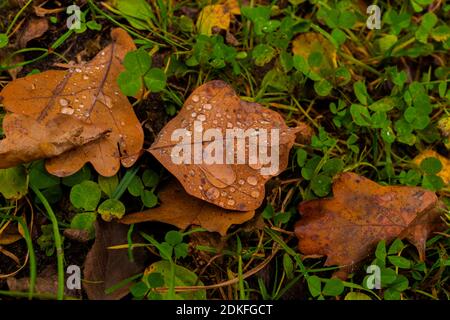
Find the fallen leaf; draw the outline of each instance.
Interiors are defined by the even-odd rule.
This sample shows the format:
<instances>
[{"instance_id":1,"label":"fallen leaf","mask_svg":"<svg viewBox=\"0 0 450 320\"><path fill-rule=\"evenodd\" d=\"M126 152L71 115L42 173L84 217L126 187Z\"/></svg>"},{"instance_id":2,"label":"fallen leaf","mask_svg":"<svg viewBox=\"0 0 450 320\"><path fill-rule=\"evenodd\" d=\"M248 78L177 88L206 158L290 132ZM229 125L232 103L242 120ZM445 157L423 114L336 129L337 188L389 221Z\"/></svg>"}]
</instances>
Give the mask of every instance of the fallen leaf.
<instances>
[{"instance_id":1,"label":"fallen leaf","mask_svg":"<svg viewBox=\"0 0 450 320\"><path fill-rule=\"evenodd\" d=\"M214 27L216 27L224 30L228 30L231 22L232 15L240 15L240 9L239 4L237 0L227 0L220 4L208 5L203 8L198 17L197 22L197 26L199 33L207 35L211 35Z\"/></svg>"},{"instance_id":2,"label":"fallen leaf","mask_svg":"<svg viewBox=\"0 0 450 320\"><path fill-rule=\"evenodd\" d=\"M450 184L450 160L443 156L442 156L435 151L430 149L428 149L419 154L418 156L413 159L413 162L419 166L422 161L423 160L427 158L432 157L436 158L440 161L442 165L442 169L441 171L437 173L437 176L441 177L443 181L447 184Z\"/></svg>"},{"instance_id":3,"label":"fallen leaf","mask_svg":"<svg viewBox=\"0 0 450 320\"><path fill-rule=\"evenodd\" d=\"M130 103L120 90L115 79L124 69L121 63L126 53L136 49L132 39L123 29L114 29L111 34L113 42L105 48L91 61L83 64L68 64L68 70L51 70L18 79L8 84L0 93L0 98L8 113L4 119L3 125L6 138L0 142L0 168L10 167L22 163L44 158L48 159L46 165L48 172L61 177L70 175L82 168L89 161L102 176L112 176L118 171L121 162L126 168L133 165L141 152L143 141L143 131Z\"/></svg>"},{"instance_id":4,"label":"fallen leaf","mask_svg":"<svg viewBox=\"0 0 450 320\"><path fill-rule=\"evenodd\" d=\"M48 294L56 296L57 295L58 281L58 276L56 272L52 266L48 266L36 277L36 281L35 286L34 293L41 294ZM24 277L18 279L14 277L8 277L7 280L7 284L10 291L26 292L29 291L30 281L30 277ZM64 286L64 293L65 297L70 297L74 298L80 296L80 292L75 289L71 290L66 286Z\"/></svg>"},{"instance_id":5,"label":"fallen leaf","mask_svg":"<svg viewBox=\"0 0 450 320\"><path fill-rule=\"evenodd\" d=\"M396 186L382 186L366 178L353 173L343 173L337 177L333 184L333 198L313 200L302 202L298 208L302 216L301 220L296 223L295 233L299 240L299 249L304 255L321 256L327 256L326 266L337 265L350 267L367 257L380 240L384 239L388 241L398 238L406 238L417 247L421 258L424 259L426 239L431 233L440 229L442 223L440 217L442 213L441 206L435 193L418 187Z\"/></svg>"},{"instance_id":6,"label":"fallen leaf","mask_svg":"<svg viewBox=\"0 0 450 320\"><path fill-rule=\"evenodd\" d=\"M260 206L265 196L265 182L285 169L288 164L289 152L294 143L296 136L303 128L289 128L281 115L258 104L241 100L234 90L224 82L219 80L209 82L196 89L186 101L179 114L164 127L149 150L182 184L187 192L196 197L227 209L243 211L254 210ZM239 139L227 135L227 129L231 130L236 129L246 134ZM204 132L212 132L220 134L207 137L201 141L195 139L202 138ZM249 154L252 148L257 155L251 160ZM185 156L187 161L177 161L179 155ZM265 158L260 155L266 149ZM185 153L185 148L191 151ZM216 147L222 150L222 154Z\"/></svg>"},{"instance_id":7,"label":"fallen leaf","mask_svg":"<svg viewBox=\"0 0 450 320\"><path fill-rule=\"evenodd\" d=\"M143 271L145 267L144 261L146 257L146 251L142 248L137 248L133 249L134 262L129 261L128 249L107 249L113 246L127 244L127 237L128 227L114 222L106 222L98 220L96 224L96 238L94 244L86 257L83 273L84 277L83 286L90 300L118 300L127 295L129 291L130 284L121 287L109 294L104 291L118 284L122 281Z\"/></svg>"},{"instance_id":8,"label":"fallen leaf","mask_svg":"<svg viewBox=\"0 0 450 320\"><path fill-rule=\"evenodd\" d=\"M319 33L313 32L307 32L299 34L292 42L292 52L296 55L303 57L307 61L311 54L320 54L322 58L320 64L317 66L311 66L311 70L319 74L324 77L328 76L337 66L336 57L336 49L332 43L327 39Z\"/></svg>"},{"instance_id":9,"label":"fallen leaf","mask_svg":"<svg viewBox=\"0 0 450 320\"><path fill-rule=\"evenodd\" d=\"M25 48L28 42L32 40L40 37L48 30L49 26L48 19L44 18L31 18L28 22L25 27L21 32L18 37L17 42L19 48Z\"/></svg>"},{"instance_id":10,"label":"fallen leaf","mask_svg":"<svg viewBox=\"0 0 450 320\"><path fill-rule=\"evenodd\" d=\"M187 194L181 185L176 181L171 181L158 193L161 204L159 207L136 213L126 215L126 216L118 221L125 224L131 224L152 221L162 222L176 226L181 229L185 229L192 225L200 226L211 232L217 232L222 235L226 235L227 231L232 224L241 224L251 219L255 215L255 211L239 212L224 209L210 204Z\"/></svg>"}]
</instances>

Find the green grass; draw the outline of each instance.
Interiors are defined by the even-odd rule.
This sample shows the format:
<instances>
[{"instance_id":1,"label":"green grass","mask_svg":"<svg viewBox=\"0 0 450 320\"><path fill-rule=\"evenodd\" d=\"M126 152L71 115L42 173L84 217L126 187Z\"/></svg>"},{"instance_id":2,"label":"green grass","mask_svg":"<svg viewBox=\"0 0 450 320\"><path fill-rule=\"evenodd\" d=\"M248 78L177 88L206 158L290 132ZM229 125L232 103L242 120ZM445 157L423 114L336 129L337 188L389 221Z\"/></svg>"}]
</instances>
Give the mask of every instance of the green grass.
<instances>
[{"instance_id":1,"label":"green grass","mask_svg":"<svg viewBox=\"0 0 450 320\"><path fill-rule=\"evenodd\" d=\"M129 54L125 72L118 79L124 95L133 96L141 87L147 92L142 100L131 100L137 111L146 115L156 104L161 119L174 116L192 90L202 83L219 78L232 84L243 100L257 102L282 114L290 126L302 121L314 128L315 134L310 144L295 143L288 170L274 180L275 187L267 193L267 204L257 212L263 212L265 229L248 231L236 228L226 237L224 251L204 244L192 249L195 254L185 255L182 247L189 242L191 235L184 235L179 243L146 236L149 243L133 244L129 233L128 244L152 247L171 265L168 297L175 297L180 273L194 270L199 279L180 287L192 286L200 293L197 280L205 284L208 298L261 299L334 299L349 299L360 293L372 299L449 299L449 229L427 241L426 260L421 262L414 247L406 242L380 243L375 251L345 282L330 277L337 267L323 267L324 259L306 259L297 251L293 227L299 216L296 208L300 201L331 196L332 177L340 172L353 171L386 185L420 186L436 192L448 206L450 202L450 188L438 174L444 169L436 158L415 165L411 160L430 147L448 158L450 143L438 124L449 120L449 66L450 29L448 25L450 6L444 2L435 8L426 0L377 2L381 9L381 29L369 30L366 26L367 14L352 1L284 1L282 6L276 1L250 1L240 14L232 16L229 30L213 30L211 35L200 34L195 21L199 11L211 1L152 1L152 5L139 1L147 10L136 7L113 7L89 0L82 8L82 29L75 32L65 28L65 15L53 15L58 32L39 47L10 50L0 63L0 88L10 81L7 70L24 66L23 76L46 61L65 63L77 53L66 52L80 38L106 37L111 27L122 27L134 38L139 50ZM147 168L143 160L134 167L120 172L114 181L101 181L88 166L71 178L57 179L47 174L40 163L26 166L31 187L28 195L36 207L44 206L53 226L53 240L56 247L59 284L57 298L63 299L63 250L72 250L61 243L60 233L71 224L56 211L60 204L72 200L70 192L84 181L91 180L96 190L113 190L109 198L122 201L129 212L155 206L158 183L169 175L159 167ZM160 299L164 293L157 290L162 278L149 279L144 275L133 290L134 297ZM366 267L372 264L380 266L391 277L382 281L382 290L365 288ZM299 46L310 55L293 55L292 48L296 37L312 32L318 35L319 47L311 48L311 42L300 41ZM8 25L0 25L0 33L9 36L25 11L10 11ZM32 280L36 278L36 263L33 246L29 234L26 241L30 255L30 271ZM92 207L83 209L95 211L103 200L87 193L79 196L84 200L91 200ZM198 262L201 256L210 256L209 267L203 272ZM0 197L0 206L12 209L18 204ZM16 54L26 58L21 63L9 63ZM143 56L145 69L136 71L135 67ZM91 230L93 224L82 220L82 227ZM450 214L448 210L443 217L448 226ZM81 209L73 200L71 210ZM11 296L28 296L10 292ZM4 114L0 110L0 124Z\"/></svg>"}]
</instances>

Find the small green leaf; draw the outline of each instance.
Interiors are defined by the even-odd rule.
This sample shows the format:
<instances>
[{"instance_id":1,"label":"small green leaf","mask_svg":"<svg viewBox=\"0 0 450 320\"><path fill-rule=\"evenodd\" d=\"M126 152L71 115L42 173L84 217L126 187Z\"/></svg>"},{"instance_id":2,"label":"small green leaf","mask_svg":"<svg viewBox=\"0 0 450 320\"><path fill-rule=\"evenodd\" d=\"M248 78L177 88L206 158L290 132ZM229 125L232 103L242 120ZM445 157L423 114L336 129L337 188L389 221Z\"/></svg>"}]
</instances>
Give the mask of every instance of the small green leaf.
<instances>
[{"instance_id":1,"label":"small green leaf","mask_svg":"<svg viewBox=\"0 0 450 320\"><path fill-rule=\"evenodd\" d=\"M368 95L365 83L361 81L358 81L353 84L355 94L360 103L364 105L367 105L368 101Z\"/></svg>"},{"instance_id":2,"label":"small green leaf","mask_svg":"<svg viewBox=\"0 0 450 320\"><path fill-rule=\"evenodd\" d=\"M141 196L142 193L144 189L144 186L140 177L138 176L134 176L128 186L128 191L132 196L136 197Z\"/></svg>"},{"instance_id":3,"label":"small green leaf","mask_svg":"<svg viewBox=\"0 0 450 320\"><path fill-rule=\"evenodd\" d=\"M112 176L110 177L106 177L99 175L98 178L98 183L101 189L107 196L111 198L119 183L117 175Z\"/></svg>"},{"instance_id":4,"label":"small green leaf","mask_svg":"<svg viewBox=\"0 0 450 320\"><path fill-rule=\"evenodd\" d=\"M154 193L150 191L146 190L144 190L141 195L141 199L143 203L146 207L151 208L156 206L158 202L158 199Z\"/></svg>"},{"instance_id":5,"label":"small green leaf","mask_svg":"<svg viewBox=\"0 0 450 320\"><path fill-rule=\"evenodd\" d=\"M173 265L171 262L163 260L154 263L147 269L150 271L149 275L155 273L160 273L164 280L164 287L169 287L169 284L172 283L176 286L203 286L203 283L199 280L197 275L193 272L181 266L177 265ZM175 294L175 297L170 297L168 291L165 291L162 293L163 299L178 299L201 300L206 300L206 290L200 288L200 290L181 292ZM171 276L171 270L175 270L174 277Z\"/></svg>"},{"instance_id":6,"label":"small green leaf","mask_svg":"<svg viewBox=\"0 0 450 320\"><path fill-rule=\"evenodd\" d=\"M123 94L127 96L136 96L139 91L142 87L142 80L141 78L134 75L130 72L129 71L125 71L121 73L120 73L118 77L117 78L117 82Z\"/></svg>"},{"instance_id":7,"label":"small green leaf","mask_svg":"<svg viewBox=\"0 0 450 320\"><path fill-rule=\"evenodd\" d=\"M403 257L399 256L388 256L388 259L394 266L405 269L409 269L411 266L411 262L407 259Z\"/></svg>"},{"instance_id":8,"label":"small green leaf","mask_svg":"<svg viewBox=\"0 0 450 320\"><path fill-rule=\"evenodd\" d=\"M95 20L91 20L86 23L86 26L91 30L100 31L102 29L102 25L96 22Z\"/></svg>"},{"instance_id":9,"label":"small green leaf","mask_svg":"<svg viewBox=\"0 0 450 320\"><path fill-rule=\"evenodd\" d=\"M360 126L370 126L371 124L371 117L369 113L368 108L358 104L352 104L350 107L350 112L355 123Z\"/></svg>"},{"instance_id":10,"label":"small green leaf","mask_svg":"<svg viewBox=\"0 0 450 320\"><path fill-rule=\"evenodd\" d=\"M85 213L79 213L75 215L72 219L70 226L71 229L84 230L88 232L91 240L95 235L95 227L94 225L97 217L97 213L93 212L87 212Z\"/></svg>"},{"instance_id":11,"label":"small green leaf","mask_svg":"<svg viewBox=\"0 0 450 320\"><path fill-rule=\"evenodd\" d=\"M328 96L330 93L333 87L331 83L328 80L324 79L320 79L319 81L315 81L314 86L314 88L317 94L321 96Z\"/></svg>"},{"instance_id":12,"label":"small green leaf","mask_svg":"<svg viewBox=\"0 0 450 320\"><path fill-rule=\"evenodd\" d=\"M439 159L438 159L434 157L426 157L428 158L423 159L420 164L420 168L426 173L430 175L434 175L438 173L442 170L443 167Z\"/></svg>"},{"instance_id":13,"label":"small green leaf","mask_svg":"<svg viewBox=\"0 0 450 320\"><path fill-rule=\"evenodd\" d=\"M163 90L165 88L167 79L166 75L162 69L156 68L152 68L149 72L145 74L144 78L144 82L148 90L152 92L159 92Z\"/></svg>"},{"instance_id":14,"label":"small green leaf","mask_svg":"<svg viewBox=\"0 0 450 320\"><path fill-rule=\"evenodd\" d=\"M313 297L316 297L320 295L322 291L321 288L321 281L319 277L312 275L314 276L311 276L307 277L307 281L308 287L310 292Z\"/></svg>"},{"instance_id":15,"label":"small green leaf","mask_svg":"<svg viewBox=\"0 0 450 320\"><path fill-rule=\"evenodd\" d=\"M189 245L186 243L181 243L177 245L174 248L175 257L178 259L187 257L188 253L188 251Z\"/></svg>"},{"instance_id":16,"label":"small green leaf","mask_svg":"<svg viewBox=\"0 0 450 320\"><path fill-rule=\"evenodd\" d=\"M325 285L323 289L323 294L329 296L337 296L341 294L344 290L344 286L343 282L339 279L328 279L330 280L326 280Z\"/></svg>"},{"instance_id":17,"label":"small green leaf","mask_svg":"<svg viewBox=\"0 0 450 320\"><path fill-rule=\"evenodd\" d=\"M332 180L328 175L320 174L312 178L311 183L311 188L317 196L322 197L328 195L331 190L331 186Z\"/></svg>"},{"instance_id":18,"label":"small green leaf","mask_svg":"<svg viewBox=\"0 0 450 320\"><path fill-rule=\"evenodd\" d=\"M24 167L20 165L16 167L5 169L0 169L0 192L5 199L12 199L17 200L21 198L27 194L28 190L28 177L26 171Z\"/></svg>"},{"instance_id":19,"label":"small green leaf","mask_svg":"<svg viewBox=\"0 0 450 320\"><path fill-rule=\"evenodd\" d=\"M384 240L381 240L378 244L375 253L376 258L383 262L384 264L386 257L386 241Z\"/></svg>"},{"instance_id":20,"label":"small green leaf","mask_svg":"<svg viewBox=\"0 0 450 320\"><path fill-rule=\"evenodd\" d=\"M121 201L114 199L108 199L105 201L99 206L98 211L99 213L105 221L110 221L113 219L121 219L124 215L126 210L124 205Z\"/></svg>"},{"instance_id":21,"label":"small green leaf","mask_svg":"<svg viewBox=\"0 0 450 320\"><path fill-rule=\"evenodd\" d=\"M37 161L32 163L29 170L29 174L30 184L37 188L41 190L49 188L60 184L61 179L48 173L45 167L44 161Z\"/></svg>"},{"instance_id":22,"label":"small green leaf","mask_svg":"<svg viewBox=\"0 0 450 320\"><path fill-rule=\"evenodd\" d=\"M73 206L78 209L82 209L86 211L95 211L97 207L101 197L101 190L97 183L90 181L85 181L80 184L73 186L70 193L70 199Z\"/></svg>"},{"instance_id":23,"label":"small green leaf","mask_svg":"<svg viewBox=\"0 0 450 320\"><path fill-rule=\"evenodd\" d=\"M149 188L152 188L156 186L159 182L159 177L157 173L152 170L148 169L146 170L145 170L142 176L142 181L145 186Z\"/></svg>"},{"instance_id":24,"label":"small green leaf","mask_svg":"<svg viewBox=\"0 0 450 320\"><path fill-rule=\"evenodd\" d=\"M175 246L183 242L183 236L181 232L172 230L172 231L167 232L165 236L165 241L170 244L170 245Z\"/></svg>"},{"instance_id":25,"label":"small green leaf","mask_svg":"<svg viewBox=\"0 0 450 320\"><path fill-rule=\"evenodd\" d=\"M252 56L255 62L255 65L259 66L263 66L269 62L274 58L276 54L276 50L272 47L266 44L259 44L253 49L252 54Z\"/></svg>"},{"instance_id":26,"label":"small green leaf","mask_svg":"<svg viewBox=\"0 0 450 320\"><path fill-rule=\"evenodd\" d=\"M294 276L294 264L289 254L285 253L283 256L283 267L286 274L286 276L288 279L292 279Z\"/></svg>"},{"instance_id":27,"label":"small green leaf","mask_svg":"<svg viewBox=\"0 0 450 320\"><path fill-rule=\"evenodd\" d=\"M363 293L359 292L350 292L345 296L344 300L372 300L369 296Z\"/></svg>"}]
</instances>

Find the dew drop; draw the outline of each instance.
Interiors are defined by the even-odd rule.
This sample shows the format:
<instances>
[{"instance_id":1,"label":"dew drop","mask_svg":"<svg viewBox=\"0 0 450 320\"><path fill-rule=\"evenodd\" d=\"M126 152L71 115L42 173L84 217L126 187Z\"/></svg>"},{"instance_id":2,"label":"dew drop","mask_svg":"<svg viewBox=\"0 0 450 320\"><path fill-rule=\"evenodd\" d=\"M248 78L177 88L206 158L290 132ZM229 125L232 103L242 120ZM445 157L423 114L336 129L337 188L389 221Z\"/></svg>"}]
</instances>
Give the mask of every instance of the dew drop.
<instances>
[{"instance_id":1,"label":"dew drop","mask_svg":"<svg viewBox=\"0 0 450 320\"><path fill-rule=\"evenodd\" d=\"M206 191L206 196L209 200L213 200L217 199L220 195L220 193L218 189L214 187L212 187Z\"/></svg>"},{"instance_id":2,"label":"dew drop","mask_svg":"<svg viewBox=\"0 0 450 320\"><path fill-rule=\"evenodd\" d=\"M227 202L228 205L231 206L235 205L235 200L231 199L230 198Z\"/></svg>"},{"instance_id":3,"label":"dew drop","mask_svg":"<svg viewBox=\"0 0 450 320\"><path fill-rule=\"evenodd\" d=\"M197 101L198 103L200 99L198 95L193 95L192 97L192 101L197 103Z\"/></svg>"},{"instance_id":4,"label":"dew drop","mask_svg":"<svg viewBox=\"0 0 450 320\"><path fill-rule=\"evenodd\" d=\"M193 177L194 175L195 177L195 171L194 170L190 170L189 173L189 175Z\"/></svg>"},{"instance_id":5,"label":"dew drop","mask_svg":"<svg viewBox=\"0 0 450 320\"><path fill-rule=\"evenodd\" d=\"M197 119L200 121L205 121L206 120L206 116L203 114L199 114L201 115L198 115Z\"/></svg>"},{"instance_id":6,"label":"dew drop","mask_svg":"<svg viewBox=\"0 0 450 320\"><path fill-rule=\"evenodd\" d=\"M212 109L212 105L210 104L206 104L203 106L205 110L211 110Z\"/></svg>"},{"instance_id":7,"label":"dew drop","mask_svg":"<svg viewBox=\"0 0 450 320\"><path fill-rule=\"evenodd\" d=\"M62 97L59 101L59 102L62 107L64 107L68 106L69 103L68 100L67 100L63 98Z\"/></svg>"},{"instance_id":8,"label":"dew drop","mask_svg":"<svg viewBox=\"0 0 450 320\"><path fill-rule=\"evenodd\" d=\"M191 118L192 116L193 118L197 116L197 114L198 113L194 112L191 114Z\"/></svg>"},{"instance_id":9,"label":"dew drop","mask_svg":"<svg viewBox=\"0 0 450 320\"><path fill-rule=\"evenodd\" d=\"M236 175L234 171L231 166L227 165L217 164L204 164L199 166L199 167L205 175L209 182L216 187L222 189L227 187L233 184L236 179Z\"/></svg>"},{"instance_id":10,"label":"dew drop","mask_svg":"<svg viewBox=\"0 0 450 320\"><path fill-rule=\"evenodd\" d=\"M251 195L253 198L258 198L260 194L258 191L253 191L252 190Z\"/></svg>"},{"instance_id":11,"label":"dew drop","mask_svg":"<svg viewBox=\"0 0 450 320\"><path fill-rule=\"evenodd\" d=\"M61 109L61 113L63 114L72 115L74 113L74 109L70 107L64 107Z\"/></svg>"},{"instance_id":12,"label":"dew drop","mask_svg":"<svg viewBox=\"0 0 450 320\"><path fill-rule=\"evenodd\" d=\"M240 185L244 185L245 183L246 182L242 179L241 178L238 182Z\"/></svg>"},{"instance_id":13,"label":"dew drop","mask_svg":"<svg viewBox=\"0 0 450 320\"><path fill-rule=\"evenodd\" d=\"M86 75L84 75L83 78L83 80L87 80L90 78Z\"/></svg>"},{"instance_id":14,"label":"dew drop","mask_svg":"<svg viewBox=\"0 0 450 320\"><path fill-rule=\"evenodd\" d=\"M253 176L249 176L247 179L247 183L253 186L256 186L258 182L258 179L257 178Z\"/></svg>"}]
</instances>

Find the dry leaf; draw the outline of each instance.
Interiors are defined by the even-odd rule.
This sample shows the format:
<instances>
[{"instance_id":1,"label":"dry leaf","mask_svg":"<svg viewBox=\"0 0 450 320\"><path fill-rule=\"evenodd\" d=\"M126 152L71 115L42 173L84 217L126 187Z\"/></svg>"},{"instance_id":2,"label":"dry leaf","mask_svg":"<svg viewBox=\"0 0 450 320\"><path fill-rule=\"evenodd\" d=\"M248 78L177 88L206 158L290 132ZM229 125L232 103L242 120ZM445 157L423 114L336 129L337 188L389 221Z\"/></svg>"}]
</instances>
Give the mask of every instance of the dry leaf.
<instances>
[{"instance_id":1,"label":"dry leaf","mask_svg":"<svg viewBox=\"0 0 450 320\"><path fill-rule=\"evenodd\" d=\"M48 266L36 277L35 290L34 292L38 294L50 294L56 296L58 289L58 276L54 267ZM30 281L30 277L25 277L18 279L14 277L8 277L7 280L7 284L10 291L26 292L29 291ZM66 286L64 286L64 293L65 297L76 297L80 296L80 292L75 289L71 290Z\"/></svg>"},{"instance_id":2,"label":"dry leaf","mask_svg":"<svg viewBox=\"0 0 450 320\"><path fill-rule=\"evenodd\" d=\"M222 4L208 5L203 8L198 17L197 22L197 27L200 33L207 35L211 35L214 27L216 27L224 30L228 30L231 22L232 15L240 15L240 10L239 3L235 0L225 0Z\"/></svg>"},{"instance_id":3,"label":"dry leaf","mask_svg":"<svg viewBox=\"0 0 450 320\"><path fill-rule=\"evenodd\" d=\"M322 55L322 59L320 65L316 67L315 66L311 67L311 70L325 77L331 73L337 66L336 57L336 49L332 43L319 33L313 32L308 32L298 35L292 42L292 50L295 55L302 56L307 62L309 57L313 53L318 53Z\"/></svg>"},{"instance_id":4,"label":"dry leaf","mask_svg":"<svg viewBox=\"0 0 450 320\"><path fill-rule=\"evenodd\" d=\"M123 286L108 295L105 291L124 280L141 272L145 269L146 250L142 248L137 248L133 249L134 263L129 260L127 249L107 249L110 247L120 245L127 244L127 237L128 227L114 222L105 222L100 220L96 224L96 238L94 244L86 257L83 273L83 286L90 300L118 300L127 295L129 291L130 284Z\"/></svg>"},{"instance_id":5,"label":"dry leaf","mask_svg":"<svg viewBox=\"0 0 450 320\"><path fill-rule=\"evenodd\" d=\"M77 172L85 163L90 162L102 176L112 176L118 171L121 162L126 167L133 165L141 151L143 143L143 131L126 96L122 95L116 81L117 76L123 69L121 63L127 52L136 49L132 39L124 30L116 29L111 32L113 43L106 47L92 61L79 65L70 65L68 70L52 70L18 79L8 84L0 93L0 98L8 113L4 120L4 130L6 138L0 142L0 169L43 158L50 158L46 164L47 170L52 174L63 177Z\"/></svg>"},{"instance_id":6,"label":"dry leaf","mask_svg":"<svg viewBox=\"0 0 450 320\"><path fill-rule=\"evenodd\" d=\"M397 238L406 238L417 247L421 258L424 258L426 239L432 232L441 229L441 206L435 193L417 187L395 186L382 186L368 179L353 173L343 173L337 177L333 184L333 198L307 201L301 203L298 208L303 218L296 224L295 231L296 235L299 239L299 250L306 255L313 255L328 256L325 265L333 265L350 266L364 259L382 239L389 241Z\"/></svg>"},{"instance_id":7,"label":"dry leaf","mask_svg":"<svg viewBox=\"0 0 450 320\"><path fill-rule=\"evenodd\" d=\"M438 159L441 163L442 165L442 169L441 171L437 173L437 176L441 177L445 184L450 184L450 160L443 156L442 156L435 151L430 149L428 149L423 152L416 157L414 158L413 162L419 166L422 161L423 160L429 157L433 157Z\"/></svg>"},{"instance_id":8,"label":"dry leaf","mask_svg":"<svg viewBox=\"0 0 450 320\"><path fill-rule=\"evenodd\" d=\"M281 115L258 104L242 101L232 88L224 82L219 80L209 82L196 89L186 101L178 115L167 124L159 134L155 142L149 150L182 184L189 194L227 209L243 211L253 210L259 207L264 199L265 191L264 185L267 180L283 171L288 165L289 152L301 127L295 128L287 127ZM237 128L249 134L240 140L238 144L235 138L227 138L227 129L231 130ZM259 151L267 148L267 158L257 156L250 162L249 151L257 146ZM223 136L204 137L203 142L194 139L209 129L216 130ZM174 161L178 154L190 159L190 163ZM184 146L188 149L192 149L192 157L179 148ZM204 157L202 162L199 158L194 159L196 154ZM216 147L221 147L223 151L222 156ZM244 156L239 162L239 153ZM172 134L180 134L174 139ZM278 166L270 167L277 162ZM231 160L226 162L227 156Z\"/></svg>"},{"instance_id":9,"label":"dry leaf","mask_svg":"<svg viewBox=\"0 0 450 320\"><path fill-rule=\"evenodd\" d=\"M49 26L48 19L44 18L31 18L28 22L25 28L23 29L18 37L17 42L19 48L25 48L29 41L40 37L48 30Z\"/></svg>"},{"instance_id":10,"label":"dry leaf","mask_svg":"<svg viewBox=\"0 0 450 320\"><path fill-rule=\"evenodd\" d=\"M152 221L156 221L174 225L181 229L185 229L192 225L200 226L211 232L217 232L222 235L226 235L227 231L232 224L241 224L251 219L255 215L255 211L239 212L227 210L207 203L191 196L186 193L178 182L174 180L169 183L164 189L159 192L159 198L162 206L141 212L127 215L119 221L123 224L131 224Z\"/></svg>"}]
</instances>

